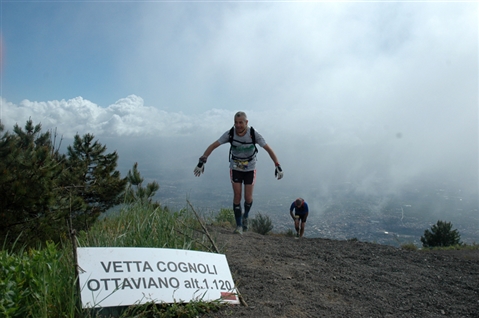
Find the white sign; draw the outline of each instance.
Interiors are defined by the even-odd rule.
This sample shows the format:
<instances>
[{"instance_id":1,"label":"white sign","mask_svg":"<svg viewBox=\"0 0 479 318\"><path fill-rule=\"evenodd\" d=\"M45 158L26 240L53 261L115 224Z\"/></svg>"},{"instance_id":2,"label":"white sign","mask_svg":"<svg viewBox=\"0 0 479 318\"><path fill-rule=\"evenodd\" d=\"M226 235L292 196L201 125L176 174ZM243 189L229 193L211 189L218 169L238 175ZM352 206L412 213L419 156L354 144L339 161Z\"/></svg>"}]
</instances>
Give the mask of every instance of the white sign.
<instances>
[{"instance_id":1,"label":"white sign","mask_svg":"<svg viewBox=\"0 0 479 318\"><path fill-rule=\"evenodd\" d=\"M187 302L193 300L211 301L221 299L227 302L235 304L239 303L232 277L225 255L212 253L185 250L153 248L115 248L90 247L77 249L79 268L79 278L81 289L82 308L122 306L152 302L160 303Z\"/></svg>"}]
</instances>

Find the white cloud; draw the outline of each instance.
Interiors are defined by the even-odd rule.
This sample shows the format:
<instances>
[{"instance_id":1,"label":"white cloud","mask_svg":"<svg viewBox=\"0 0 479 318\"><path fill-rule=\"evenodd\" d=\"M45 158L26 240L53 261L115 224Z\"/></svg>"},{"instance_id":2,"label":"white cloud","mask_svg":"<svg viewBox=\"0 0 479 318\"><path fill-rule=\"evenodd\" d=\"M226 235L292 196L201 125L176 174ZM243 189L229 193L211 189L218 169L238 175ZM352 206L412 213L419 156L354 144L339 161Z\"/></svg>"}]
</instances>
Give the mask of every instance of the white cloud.
<instances>
[{"instance_id":1,"label":"white cloud","mask_svg":"<svg viewBox=\"0 0 479 318\"><path fill-rule=\"evenodd\" d=\"M23 126L30 117L36 123L41 123L44 129L57 128L57 131L66 137L71 138L77 133L81 135L91 133L97 136L114 137L121 137L125 136L134 137L158 136L165 137L178 136L191 134L199 128L215 127L217 122L223 120L227 117L232 118L232 113L226 111L213 109L200 117L192 117L179 112L166 112L150 106L145 106L142 98L135 95L130 95L105 108L81 97L78 97L68 100L40 102L24 100L18 106L2 98L2 121L9 130L16 124Z\"/></svg>"}]
</instances>

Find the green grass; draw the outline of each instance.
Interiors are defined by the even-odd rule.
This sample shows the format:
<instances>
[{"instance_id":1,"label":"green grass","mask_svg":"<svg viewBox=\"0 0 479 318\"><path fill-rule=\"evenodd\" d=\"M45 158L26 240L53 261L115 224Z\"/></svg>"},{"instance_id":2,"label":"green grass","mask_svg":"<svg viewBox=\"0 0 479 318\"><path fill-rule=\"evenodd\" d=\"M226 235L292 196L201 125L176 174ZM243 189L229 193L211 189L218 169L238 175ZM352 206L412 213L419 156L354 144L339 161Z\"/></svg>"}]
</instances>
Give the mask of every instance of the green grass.
<instances>
[{"instance_id":1,"label":"green grass","mask_svg":"<svg viewBox=\"0 0 479 318\"><path fill-rule=\"evenodd\" d=\"M198 234L199 227L193 215L186 210L182 210L178 212L170 212L166 210L146 204L137 204L122 210L116 217L110 218L106 218L94 224L88 233L84 232L80 233L78 238L79 246L84 247L140 247L169 248L195 250L208 250L200 244L207 243L203 236Z\"/></svg>"},{"instance_id":2,"label":"green grass","mask_svg":"<svg viewBox=\"0 0 479 318\"><path fill-rule=\"evenodd\" d=\"M209 222L214 225L221 226L235 227L236 223L233 209L231 209L221 208L219 212L211 216L210 217L211 221Z\"/></svg>"},{"instance_id":3,"label":"green grass","mask_svg":"<svg viewBox=\"0 0 479 318\"><path fill-rule=\"evenodd\" d=\"M99 317L99 310L81 310L80 299L75 286L75 279L73 255L70 240L60 244L47 243L44 249L15 249L15 253L4 248L0 252L0 317ZM78 247L144 247L181 249L205 251L212 251L211 244L202 231L198 222L193 214L187 210L172 212L147 204L133 204L122 209L117 215L103 219L95 223L89 231L79 233L77 237ZM224 303L219 301L207 302L196 301L188 303L160 304L149 304L124 307L116 317L194 317L207 312L218 310Z\"/></svg>"},{"instance_id":4,"label":"green grass","mask_svg":"<svg viewBox=\"0 0 479 318\"><path fill-rule=\"evenodd\" d=\"M52 243L47 243L46 248L39 250L32 249L28 250L20 250L14 253L4 250L0 251L0 294L4 295L0 301L0 317L74 317L77 299L75 295L74 280L74 271L71 253Z\"/></svg>"}]
</instances>

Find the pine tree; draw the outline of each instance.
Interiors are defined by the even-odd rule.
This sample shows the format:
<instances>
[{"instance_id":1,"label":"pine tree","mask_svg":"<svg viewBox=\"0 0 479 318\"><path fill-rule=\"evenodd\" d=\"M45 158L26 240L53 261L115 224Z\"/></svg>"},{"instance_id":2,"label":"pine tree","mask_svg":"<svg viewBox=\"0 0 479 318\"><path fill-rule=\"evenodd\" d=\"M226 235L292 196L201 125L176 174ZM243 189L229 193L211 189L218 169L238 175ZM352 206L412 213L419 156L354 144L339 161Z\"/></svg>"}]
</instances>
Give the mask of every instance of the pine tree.
<instances>
[{"instance_id":1,"label":"pine tree","mask_svg":"<svg viewBox=\"0 0 479 318\"><path fill-rule=\"evenodd\" d=\"M35 125L29 119L23 129L15 125L12 133L4 132L4 127L0 122L0 191L2 199L0 201L0 245L9 247L17 239L17 245L36 245L47 240L59 241L68 237L70 226L78 230L88 229L91 224L96 221L99 215L120 202L127 182L126 178L121 178L117 166L118 156L116 152L106 154L106 147L95 141L93 135L87 134L82 137L76 135L72 146L68 146L68 155L60 154L56 148L50 132L42 133L40 124Z\"/></svg>"},{"instance_id":2,"label":"pine tree","mask_svg":"<svg viewBox=\"0 0 479 318\"><path fill-rule=\"evenodd\" d=\"M152 199L156 192L159 188L159 184L155 181L151 183L149 183L144 188L142 184L144 180L138 170L138 163L135 163L132 170L129 171L127 177L128 184L125 193L125 202L129 203L134 202L139 202L143 203L152 204Z\"/></svg>"},{"instance_id":3,"label":"pine tree","mask_svg":"<svg viewBox=\"0 0 479 318\"><path fill-rule=\"evenodd\" d=\"M41 133L41 124L33 125L32 120L28 120L24 130L17 125L14 126L14 134L4 133L0 138L0 193L2 193L2 199L0 203L0 215L2 219L0 226L0 234L2 238L8 236L10 240L15 240L20 233L24 233L21 242L30 242L40 239L46 239L44 227L51 226L56 219L55 210L52 206L56 199L55 192L51 190L56 188L57 175L61 172L61 165L53 155L50 133ZM2 124L0 128L2 133L4 128Z\"/></svg>"},{"instance_id":4,"label":"pine tree","mask_svg":"<svg viewBox=\"0 0 479 318\"><path fill-rule=\"evenodd\" d=\"M95 140L93 134L85 134L82 138L77 134L74 138L73 146L68 146L67 154L68 162L68 172L64 181L64 186L72 200L71 216L73 223L73 227L78 230L87 229L99 216L110 208L120 203L121 195L125 189L127 178L121 178L119 171L115 170L117 166L118 156L117 152L110 153L106 153L106 147Z\"/></svg>"},{"instance_id":5,"label":"pine tree","mask_svg":"<svg viewBox=\"0 0 479 318\"><path fill-rule=\"evenodd\" d=\"M421 242L423 243L423 247L444 247L457 245L461 245L460 239L460 235L457 229L451 231L452 227L451 222L447 222L438 220L436 225L431 226L431 230L425 230L424 235L425 236L421 236Z\"/></svg>"}]
</instances>

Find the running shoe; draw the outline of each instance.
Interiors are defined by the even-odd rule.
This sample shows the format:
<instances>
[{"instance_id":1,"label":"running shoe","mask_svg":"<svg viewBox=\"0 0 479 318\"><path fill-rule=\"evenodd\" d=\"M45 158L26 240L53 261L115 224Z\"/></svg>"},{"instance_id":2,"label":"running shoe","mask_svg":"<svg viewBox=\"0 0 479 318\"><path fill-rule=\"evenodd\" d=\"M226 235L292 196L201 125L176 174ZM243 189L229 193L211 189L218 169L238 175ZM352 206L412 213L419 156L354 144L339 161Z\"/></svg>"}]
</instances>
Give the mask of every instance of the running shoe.
<instances>
[{"instance_id":1,"label":"running shoe","mask_svg":"<svg viewBox=\"0 0 479 318\"><path fill-rule=\"evenodd\" d=\"M243 230L242 226L238 226L234 231L233 233L237 234L241 234L239 235L243 234Z\"/></svg>"}]
</instances>

